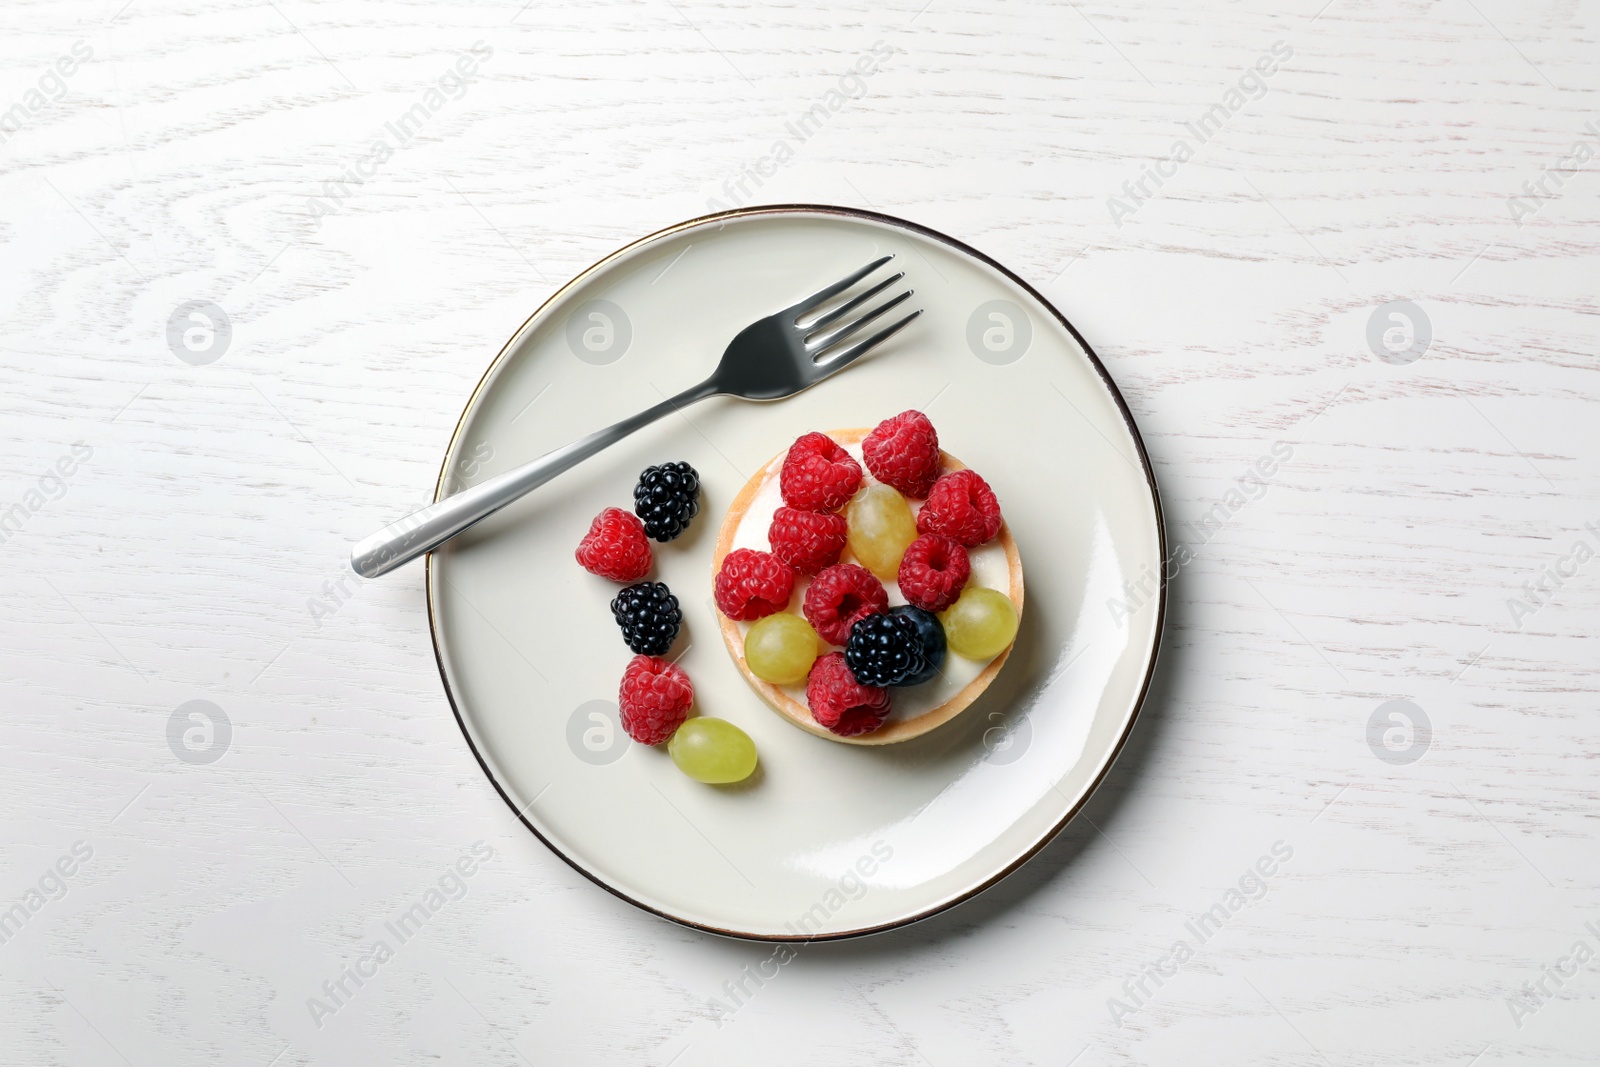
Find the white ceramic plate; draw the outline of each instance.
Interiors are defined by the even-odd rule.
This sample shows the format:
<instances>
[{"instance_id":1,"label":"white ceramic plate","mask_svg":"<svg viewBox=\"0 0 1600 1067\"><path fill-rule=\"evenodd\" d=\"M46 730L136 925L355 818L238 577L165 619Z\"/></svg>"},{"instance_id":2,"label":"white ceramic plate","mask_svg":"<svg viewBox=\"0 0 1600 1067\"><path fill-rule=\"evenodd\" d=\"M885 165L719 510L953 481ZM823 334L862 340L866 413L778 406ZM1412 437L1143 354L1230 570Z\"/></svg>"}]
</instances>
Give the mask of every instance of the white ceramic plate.
<instances>
[{"instance_id":1,"label":"white ceramic plate","mask_svg":"<svg viewBox=\"0 0 1600 1067\"><path fill-rule=\"evenodd\" d=\"M801 206L742 210L685 223L627 246L575 278L532 316L499 354L469 401L443 462L441 497L642 409L704 378L738 329L886 252L895 253L926 314L869 359L797 397L767 405L717 398L647 428L467 532L429 559L429 615L442 677L465 736L497 788L530 829L580 872L636 905L681 923L728 935L770 940L839 938L892 928L934 914L996 883L1058 832L1102 778L1128 735L1153 669L1165 606L1163 533L1152 473L1129 414L1101 365L1067 321L1018 277L959 242L898 219L837 208ZM869 425L911 407L927 411L947 449L981 472L996 491L1021 552L1029 594L1017 646L994 685L963 715L918 740L881 747L846 746L808 735L770 710L744 682L720 639L711 598L710 553L727 504L755 470L806 430ZM680 774L664 750L631 744L616 725L616 690L629 654L607 608L618 586L580 570L572 550L604 506L631 508L632 485L645 465L687 459L703 476L702 512L687 535L656 550L655 579L669 583L685 610L682 664L696 685L697 713L729 719L751 734L761 755L758 773L741 787L706 787Z\"/></svg>"}]
</instances>

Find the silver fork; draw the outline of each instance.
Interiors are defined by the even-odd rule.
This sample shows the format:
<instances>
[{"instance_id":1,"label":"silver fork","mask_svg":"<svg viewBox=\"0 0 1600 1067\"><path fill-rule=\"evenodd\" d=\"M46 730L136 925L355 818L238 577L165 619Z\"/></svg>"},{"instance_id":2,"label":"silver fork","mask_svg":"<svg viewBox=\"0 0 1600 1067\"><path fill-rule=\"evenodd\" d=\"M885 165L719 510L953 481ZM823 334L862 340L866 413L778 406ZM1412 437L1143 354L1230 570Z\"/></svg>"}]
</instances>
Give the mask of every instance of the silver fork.
<instances>
[{"instance_id":1,"label":"silver fork","mask_svg":"<svg viewBox=\"0 0 1600 1067\"><path fill-rule=\"evenodd\" d=\"M708 397L722 395L761 402L789 397L837 373L906 326L922 312L920 308L864 339L843 344L862 328L909 299L914 291L909 289L858 315L856 311L905 276L902 271L833 306L833 302L895 257L888 254L789 307L749 324L729 343L714 373L707 380L649 409L420 510L382 529L353 546L350 565L357 574L372 579L428 552L540 485L657 419Z\"/></svg>"}]
</instances>

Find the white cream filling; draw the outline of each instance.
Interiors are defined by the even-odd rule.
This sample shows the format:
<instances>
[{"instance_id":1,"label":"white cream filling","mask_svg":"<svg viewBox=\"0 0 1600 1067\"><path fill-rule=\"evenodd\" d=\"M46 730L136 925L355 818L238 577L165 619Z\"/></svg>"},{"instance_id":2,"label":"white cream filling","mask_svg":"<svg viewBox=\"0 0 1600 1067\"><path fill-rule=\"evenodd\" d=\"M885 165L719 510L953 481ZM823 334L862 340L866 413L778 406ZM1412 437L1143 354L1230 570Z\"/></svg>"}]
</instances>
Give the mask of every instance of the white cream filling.
<instances>
[{"instance_id":1,"label":"white cream filling","mask_svg":"<svg viewBox=\"0 0 1600 1067\"><path fill-rule=\"evenodd\" d=\"M893 688L890 722L918 717L949 701L977 677L989 661L972 660L948 651L940 675L921 685ZM762 483L734 533L730 550L740 548L770 551L769 529L776 510L783 505L779 477L786 453L775 458L762 473ZM1010 596L1010 570L1005 550L997 539L967 551L972 570L967 585L996 589ZM812 577L798 574L789 610L803 617L802 604ZM841 446L863 467L863 487L876 483L863 461L860 443ZM884 582L891 608L908 603L894 580ZM808 706L804 684L779 687L789 697L803 706ZM747 633L751 622L736 621L741 637ZM908 501L914 513L920 511L922 501ZM840 561L854 562L847 547ZM825 651L838 650L836 646L826 646Z\"/></svg>"}]
</instances>

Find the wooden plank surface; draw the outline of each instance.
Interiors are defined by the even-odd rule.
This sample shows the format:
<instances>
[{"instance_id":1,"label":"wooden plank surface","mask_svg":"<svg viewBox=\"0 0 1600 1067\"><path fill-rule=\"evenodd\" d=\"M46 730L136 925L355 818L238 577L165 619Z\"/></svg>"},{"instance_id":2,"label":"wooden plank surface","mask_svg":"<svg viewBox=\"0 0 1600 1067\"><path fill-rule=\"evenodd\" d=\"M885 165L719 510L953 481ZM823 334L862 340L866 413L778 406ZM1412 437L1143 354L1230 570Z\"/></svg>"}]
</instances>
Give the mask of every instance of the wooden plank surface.
<instances>
[{"instance_id":1,"label":"wooden plank surface","mask_svg":"<svg viewBox=\"0 0 1600 1067\"><path fill-rule=\"evenodd\" d=\"M3 550L0 905L28 912L0 947L1 1061L20 1064L585 1063L652 1064L1588 1064L1600 1057L1595 1014L1600 926L1593 631L1600 594L1600 517L1597 284L1600 280L1600 5L1588 0L1363 0L766 5L741 0L475 4L17 0L0 11L0 353L7 379L0 457ZM860 943L809 947L736 1006L726 989L771 953L659 923L593 888L520 828L479 771L447 710L429 647L419 574L344 585L347 544L426 497L460 406L495 350L546 294L616 245L719 204L799 201L874 207L948 231L1006 262L1055 300L1102 355L1141 423L1176 538L1197 546L1175 581L1167 651L1130 751L1081 818L1045 854L994 891L934 922ZM323 1018L306 1005L479 840L486 852L464 892ZM232 336L209 364L177 359L167 323L190 300L221 307ZM1391 699L1421 708L1432 728L1419 761L1380 759L1368 722ZM1413 362L1378 359L1368 334L1394 300L1422 309L1432 340ZM231 730L215 763L177 759L168 727L190 700ZM794 153L758 183L745 176L783 137ZM829 117L801 142L787 128L820 102ZM1188 924L1220 903L1229 919L1202 941ZM888 56L860 83L843 77L876 47ZM1249 474L1277 445L1290 454L1267 480Z\"/></svg>"}]
</instances>

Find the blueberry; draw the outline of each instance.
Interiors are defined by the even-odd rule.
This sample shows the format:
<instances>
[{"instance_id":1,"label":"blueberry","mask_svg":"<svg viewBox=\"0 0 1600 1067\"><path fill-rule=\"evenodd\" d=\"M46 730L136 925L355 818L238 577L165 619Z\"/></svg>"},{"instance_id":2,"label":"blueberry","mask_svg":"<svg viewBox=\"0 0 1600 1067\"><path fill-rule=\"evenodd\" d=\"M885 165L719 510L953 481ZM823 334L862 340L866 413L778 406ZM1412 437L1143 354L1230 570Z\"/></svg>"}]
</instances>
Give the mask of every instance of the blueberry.
<instances>
[{"instance_id":1,"label":"blueberry","mask_svg":"<svg viewBox=\"0 0 1600 1067\"><path fill-rule=\"evenodd\" d=\"M947 643L942 624L934 614L910 605L891 608L890 615L907 617L913 620L928 666L901 685L913 685L928 681L939 673L945 660Z\"/></svg>"}]
</instances>

